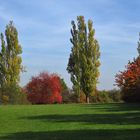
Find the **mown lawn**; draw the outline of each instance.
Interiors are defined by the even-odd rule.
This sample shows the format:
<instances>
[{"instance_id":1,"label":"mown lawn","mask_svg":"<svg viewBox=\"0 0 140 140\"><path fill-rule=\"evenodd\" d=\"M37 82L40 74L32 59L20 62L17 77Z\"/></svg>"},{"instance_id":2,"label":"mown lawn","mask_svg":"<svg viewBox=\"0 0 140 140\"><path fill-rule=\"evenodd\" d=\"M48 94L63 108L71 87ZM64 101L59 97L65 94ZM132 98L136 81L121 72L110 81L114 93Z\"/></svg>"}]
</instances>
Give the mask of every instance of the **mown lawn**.
<instances>
[{"instance_id":1,"label":"mown lawn","mask_svg":"<svg viewBox=\"0 0 140 140\"><path fill-rule=\"evenodd\" d=\"M140 104L91 104L87 105L85 104L71 104L67 105L63 104L64 105L35 105L15 106L17 105L9 106L0 106L0 140L140 140Z\"/></svg>"}]
</instances>

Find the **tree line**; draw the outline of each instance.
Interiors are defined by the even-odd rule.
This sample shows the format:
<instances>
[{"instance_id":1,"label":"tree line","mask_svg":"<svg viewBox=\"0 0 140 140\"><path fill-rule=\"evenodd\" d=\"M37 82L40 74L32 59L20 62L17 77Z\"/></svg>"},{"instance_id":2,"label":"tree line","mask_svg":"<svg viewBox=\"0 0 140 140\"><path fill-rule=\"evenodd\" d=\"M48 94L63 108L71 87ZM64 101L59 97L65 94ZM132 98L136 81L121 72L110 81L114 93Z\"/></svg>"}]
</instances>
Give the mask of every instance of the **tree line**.
<instances>
[{"instance_id":1,"label":"tree line","mask_svg":"<svg viewBox=\"0 0 140 140\"><path fill-rule=\"evenodd\" d=\"M97 88L98 79L100 74L99 70L100 64L100 47L98 42L95 38L95 31L92 20L88 20L86 24L84 16L78 16L76 21L73 20L71 23L71 36L70 41L72 45L67 67L66 69L70 75L73 84L72 91L68 89L63 78L56 74L42 73L39 75L32 78L27 85L23 89L19 85L20 77L20 73L25 71L22 65L22 58L21 56L22 52L22 48L18 40L18 32L12 21L6 26L5 32L5 36L2 32L0 36L1 41L0 62L0 103L6 102L11 103L18 103L18 101L28 102L28 101L34 104L59 103L69 100L69 101L73 100L79 102L83 100L88 103L93 102L112 99L116 101L120 101L121 99L127 102L140 102L140 93L139 95L140 87L140 40L138 43L138 48L139 56L132 61L128 63L125 70L121 72L116 75L116 85L121 89L116 92L115 90L110 92L104 91L99 91Z\"/></svg>"}]
</instances>

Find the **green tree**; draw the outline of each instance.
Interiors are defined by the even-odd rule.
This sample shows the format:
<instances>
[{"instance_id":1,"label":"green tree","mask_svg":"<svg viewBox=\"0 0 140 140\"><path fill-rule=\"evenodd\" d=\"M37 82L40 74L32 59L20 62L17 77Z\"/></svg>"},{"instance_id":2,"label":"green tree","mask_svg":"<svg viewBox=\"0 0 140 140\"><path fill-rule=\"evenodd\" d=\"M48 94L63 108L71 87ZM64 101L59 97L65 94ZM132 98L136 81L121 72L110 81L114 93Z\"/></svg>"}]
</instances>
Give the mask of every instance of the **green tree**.
<instances>
[{"instance_id":1,"label":"green tree","mask_svg":"<svg viewBox=\"0 0 140 140\"><path fill-rule=\"evenodd\" d=\"M60 78L61 85L61 89L62 101L64 103L69 103L70 101L70 95L69 88L67 86L67 84L66 84L64 79L62 78Z\"/></svg>"},{"instance_id":2,"label":"green tree","mask_svg":"<svg viewBox=\"0 0 140 140\"><path fill-rule=\"evenodd\" d=\"M1 46L0 59L0 88L2 88L6 82L6 50L4 38L3 34L1 32L0 40L1 38Z\"/></svg>"},{"instance_id":3,"label":"green tree","mask_svg":"<svg viewBox=\"0 0 140 140\"><path fill-rule=\"evenodd\" d=\"M137 50L139 55L138 57L140 57L140 34L139 32L139 37L138 46Z\"/></svg>"},{"instance_id":4,"label":"green tree","mask_svg":"<svg viewBox=\"0 0 140 140\"><path fill-rule=\"evenodd\" d=\"M22 60L22 59L20 55L22 53L22 49L20 45L19 46L18 37L18 33L12 22L10 22L10 24L6 26L6 30L5 33L7 45L6 48L7 65L7 82L8 84L12 84L17 85L19 83L20 77L20 73L22 69L22 64L21 66Z\"/></svg>"},{"instance_id":5,"label":"green tree","mask_svg":"<svg viewBox=\"0 0 140 140\"><path fill-rule=\"evenodd\" d=\"M79 46L80 48L78 37L78 30L76 28L75 22L73 21L71 22L72 26L71 33L72 37L70 38L70 42L71 42L73 46L72 47L70 56L67 68L68 74L69 72L71 76L71 80L73 84L73 88L76 93L78 97L78 101L80 101L80 75L81 77L80 70L80 50Z\"/></svg>"},{"instance_id":6,"label":"green tree","mask_svg":"<svg viewBox=\"0 0 140 140\"><path fill-rule=\"evenodd\" d=\"M14 26L12 21L10 21L10 23L6 26L5 35L6 41L4 41L4 36L1 32L1 44L0 61L0 76L1 80L0 84L1 92L4 93L8 94L9 97L13 96L12 94L14 94L7 90L13 89L11 90L15 89L15 91L20 91L18 90L20 78L20 73L23 69L22 64L21 66L22 60L22 59L20 55L22 53L22 49L20 45L19 46L18 37L18 33L15 27ZM16 95L14 95L14 96L15 98Z\"/></svg>"},{"instance_id":7,"label":"green tree","mask_svg":"<svg viewBox=\"0 0 140 140\"><path fill-rule=\"evenodd\" d=\"M95 32L95 31L93 28L93 24L91 20L88 20L88 26L86 26L85 21L83 16L78 16L77 19L77 28L74 21L72 21L72 28L71 32L72 36L71 40L72 46L73 44L69 60L67 69L70 74L71 74L71 80L73 84L73 86L77 88L79 95L81 90L85 93L86 97L86 102L89 103L89 99L90 95L94 93L96 91L96 87L99 75L99 71L100 61L99 62L100 54L98 41L94 38Z\"/></svg>"},{"instance_id":8,"label":"green tree","mask_svg":"<svg viewBox=\"0 0 140 140\"><path fill-rule=\"evenodd\" d=\"M67 84L66 84L64 79L62 78L60 78L61 86L62 88L62 92L64 90L68 90Z\"/></svg>"}]
</instances>

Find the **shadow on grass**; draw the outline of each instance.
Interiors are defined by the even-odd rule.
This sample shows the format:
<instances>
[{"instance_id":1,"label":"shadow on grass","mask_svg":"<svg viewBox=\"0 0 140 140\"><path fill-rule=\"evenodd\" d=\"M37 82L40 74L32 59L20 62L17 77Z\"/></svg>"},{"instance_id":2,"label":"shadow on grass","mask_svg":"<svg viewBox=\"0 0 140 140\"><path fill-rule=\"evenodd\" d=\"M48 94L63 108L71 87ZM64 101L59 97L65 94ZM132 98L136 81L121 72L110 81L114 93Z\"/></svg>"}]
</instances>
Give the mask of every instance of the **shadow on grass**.
<instances>
[{"instance_id":1,"label":"shadow on grass","mask_svg":"<svg viewBox=\"0 0 140 140\"><path fill-rule=\"evenodd\" d=\"M95 109L96 111L96 109L104 111L116 112L117 111L140 111L140 103L108 103L106 104L81 104L81 108L82 107L86 109Z\"/></svg>"},{"instance_id":2,"label":"shadow on grass","mask_svg":"<svg viewBox=\"0 0 140 140\"><path fill-rule=\"evenodd\" d=\"M129 124L140 124L140 112L135 112L133 113L117 114L87 114L71 115L72 114L68 115L69 114L65 115L65 114L60 115L56 114L52 115L46 115L34 116L20 118L22 119L33 120L37 120L51 122L81 122L97 124L116 124L120 125Z\"/></svg>"},{"instance_id":3,"label":"shadow on grass","mask_svg":"<svg viewBox=\"0 0 140 140\"><path fill-rule=\"evenodd\" d=\"M20 132L11 134L6 136L0 137L1 140L107 140L105 139L110 140L136 140L140 139L140 129L130 130L105 130L101 129L103 130L69 130L59 131L55 131L47 132L49 131L39 132Z\"/></svg>"}]
</instances>

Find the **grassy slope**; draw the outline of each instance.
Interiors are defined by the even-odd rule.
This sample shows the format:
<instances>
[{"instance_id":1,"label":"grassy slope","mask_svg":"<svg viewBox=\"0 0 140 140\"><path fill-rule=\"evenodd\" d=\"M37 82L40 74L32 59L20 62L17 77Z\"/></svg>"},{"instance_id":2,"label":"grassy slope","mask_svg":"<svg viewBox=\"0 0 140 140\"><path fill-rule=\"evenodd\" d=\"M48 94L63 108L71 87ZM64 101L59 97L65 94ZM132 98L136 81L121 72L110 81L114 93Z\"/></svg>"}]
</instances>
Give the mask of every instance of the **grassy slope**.
<instances>
[{"instance_id":1,"label":"grassy slope","mask_svg":"<svg viewBox=\"0 0 140 140\"><path fill-rule=\"evenodd\" d=\"M114 140L136 140L140 139L140 104L99 104L85 105L80 104L74 105L50 105L14 106L0 106L0 140L79 140L93 140L91 139L98 140L103 140L107 139Z\"/></svg>"}]
</instances>

